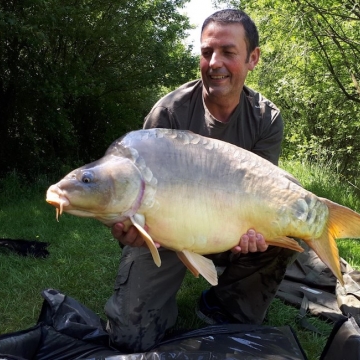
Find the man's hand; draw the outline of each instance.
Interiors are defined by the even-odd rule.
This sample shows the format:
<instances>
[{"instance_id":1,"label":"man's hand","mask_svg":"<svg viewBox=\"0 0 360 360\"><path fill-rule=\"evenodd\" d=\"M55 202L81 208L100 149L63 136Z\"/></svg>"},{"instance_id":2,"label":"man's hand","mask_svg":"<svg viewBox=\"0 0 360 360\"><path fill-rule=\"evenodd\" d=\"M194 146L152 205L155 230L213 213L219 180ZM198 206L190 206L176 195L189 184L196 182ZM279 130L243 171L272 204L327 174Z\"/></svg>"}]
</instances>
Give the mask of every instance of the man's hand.
<instances>
[{"instance_id":1,"label":"man's hand","mask_svg":"<svg viewBox=\"0 0 360 360\"><path fill-rule=\"evenodd\" d=\"M118 240L121 244L126 245L133 247L147 247L147 246L144 240L141 236L138 230L133 226L130 227L127 232L123 230L125 227L123 223L119 222L114 224L111 229L112 234L114 238ZM155 242L156 247L159 248L160 246L161 245ZM147 230L147 226L145 224L145 230Z\"/></svg>"},{"instance_id":2,"label":"man's hand","mask_svg":"<svg viewBox=\"0 0 360 360\"><path fill-rule=\"evenodd\" d=\"M268 246L265 241L264 237L260 233L256 233L254 229L249 229L247 233L241 236L239 244L231 249L231 250L234 254L243 253L241 254L246 254L250 252L263 252L267 250Z\"/></svg>"}]
</instances>

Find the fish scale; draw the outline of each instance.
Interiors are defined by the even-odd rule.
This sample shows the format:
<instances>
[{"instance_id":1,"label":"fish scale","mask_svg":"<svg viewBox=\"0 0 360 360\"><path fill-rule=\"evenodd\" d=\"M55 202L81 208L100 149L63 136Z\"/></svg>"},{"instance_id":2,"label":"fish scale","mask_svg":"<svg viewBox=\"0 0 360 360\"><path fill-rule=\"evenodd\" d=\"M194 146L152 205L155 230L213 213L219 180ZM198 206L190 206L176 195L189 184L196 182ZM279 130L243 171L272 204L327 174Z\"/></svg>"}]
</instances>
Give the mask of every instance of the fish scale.
<instances>
[{"instance_id":1,"label":"fish scale","mask_svg":"<svg viewBox=\"0 0 360 360\"><path fill-rule=\"evenodd\" d=\"M179 257L195 276L201 274L213 285L217 284L216 270L213 263L202 255L223 252L239 244L240 236L252 228L263 235L269 245L284 247L297 251L304 251L293 237L302 239L308 244L343 283L335 238L360 238L360 215L350 209L320 197L304 189L292 175L253 153L226 142L201 136L188 131L165 129L151 129L130 132L110 145L103 158L74 170L57 183L49 187L46 200L61 212L67 212L76 216L93 217L109 226L121 220L127 227L132 224L137 228L147 244L156 264L161 267L161 260L155 242L177 253Z\"/></svg>"}]
</instances>

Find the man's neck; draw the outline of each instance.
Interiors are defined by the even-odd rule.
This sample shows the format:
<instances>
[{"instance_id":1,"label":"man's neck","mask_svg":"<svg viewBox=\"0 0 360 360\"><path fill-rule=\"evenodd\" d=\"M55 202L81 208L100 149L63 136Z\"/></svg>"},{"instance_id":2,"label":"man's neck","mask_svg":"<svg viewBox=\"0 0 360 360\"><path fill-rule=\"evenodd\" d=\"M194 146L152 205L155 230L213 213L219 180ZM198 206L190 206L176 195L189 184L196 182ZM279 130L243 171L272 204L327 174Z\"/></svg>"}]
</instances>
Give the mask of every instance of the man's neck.
<instances>
[{"instance_id":1,"label":"man's neck","mask_svg":"<svg viewBox=\"0 0 360 360\"><path fill-rule=\"evenodd\" d=\"M205 95L204 100L205 104L208 110L211 114L213 116L218 120L224 123L228 122L229 121L231 116L238 105L239 103L240 98L239 97L234 101L220 101L216 102L214 101L210 101Z\"/></svg>"}]
</instances>

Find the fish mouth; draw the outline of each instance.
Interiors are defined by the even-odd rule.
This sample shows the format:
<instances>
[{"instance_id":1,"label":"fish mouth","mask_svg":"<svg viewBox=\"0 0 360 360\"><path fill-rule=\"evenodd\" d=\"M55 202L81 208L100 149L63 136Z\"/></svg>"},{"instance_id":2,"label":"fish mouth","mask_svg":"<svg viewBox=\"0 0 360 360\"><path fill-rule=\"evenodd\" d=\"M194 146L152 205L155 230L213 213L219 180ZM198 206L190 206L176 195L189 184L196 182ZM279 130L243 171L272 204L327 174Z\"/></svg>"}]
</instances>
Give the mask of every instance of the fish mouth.
<instances>
[{"instance_id":1,"label":"fish mouth","mask_svg":"<svg viewBox=\"0 0 360 360\"><path fill-rule=\"evenodd\" d=\"M53 205L56 209L56 220L59 221L59 216L61 216L63 212L64 207L69 206L69 201L66 197L63 192L58 186L54 185L52 185L48 190L46 196L46 200L49 204Z\"/></svg>"}]
</instances>

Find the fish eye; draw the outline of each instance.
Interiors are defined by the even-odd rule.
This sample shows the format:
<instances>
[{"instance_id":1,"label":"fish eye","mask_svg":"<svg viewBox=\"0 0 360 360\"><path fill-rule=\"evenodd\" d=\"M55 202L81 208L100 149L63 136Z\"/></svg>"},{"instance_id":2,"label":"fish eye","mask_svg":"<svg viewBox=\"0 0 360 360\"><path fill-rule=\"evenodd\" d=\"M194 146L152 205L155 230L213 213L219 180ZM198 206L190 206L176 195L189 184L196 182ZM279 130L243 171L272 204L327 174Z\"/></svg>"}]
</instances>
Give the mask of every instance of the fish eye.
<instances>
[{"instance_id":1,"label":"fish eye","mask_svg":"<svg viewBox=\"0 0 360 360\"><path fill-rule=\"evenodd\" d=\"M86 184L91 183L93 180L93 175L91 173L87 172L86 172L84 173L83 173L81 181Z\"/></svg>"}]
</instances>

